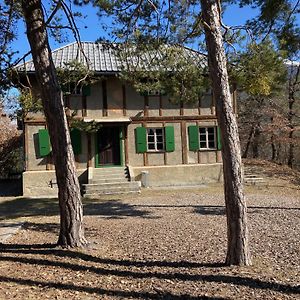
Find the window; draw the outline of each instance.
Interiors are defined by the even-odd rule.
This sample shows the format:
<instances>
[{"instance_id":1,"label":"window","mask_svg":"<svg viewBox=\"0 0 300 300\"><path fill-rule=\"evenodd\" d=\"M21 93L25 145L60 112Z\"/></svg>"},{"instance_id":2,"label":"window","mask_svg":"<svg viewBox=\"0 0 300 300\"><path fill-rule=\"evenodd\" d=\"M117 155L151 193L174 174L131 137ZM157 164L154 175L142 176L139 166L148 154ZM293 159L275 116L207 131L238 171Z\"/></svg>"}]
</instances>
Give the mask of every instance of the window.
<instances>
[{"instance_id":1,"label":"window","mask_svg":"<svg viewBox=\"0 0 300 300\"><path fill-rule=\"evenodd\" d=\"M199 130L200 148L201 149L216 149L216 127L200 127Z\"/></svg>"},{"instance_id":2,"label":"window","mask_svg":"<svg viewBox=\"0 0 300 300\"><path fill-rule=\"evenodd\" d=\"M137 153L156 152L161 152L165 151L167 152L171 152L175 151L175 143L174 126L167 126L159 128L147 128L142 126L135 128L136 150Z\"/></svg>"},{"instance_id":3,"label":"window","mask_svg":"<svg viewBox=\"0 0 300 300\"><path fill-rule=\"evenodd\" d=\"M221 150L221 137L219 128L214 126L208 127L199 127L196 125L192 125L188 127L189 143L189 150L191 151L206 150Z\"/></svg>"},{"instance_id":4,"label":"window","mask_svg":"<svg viewBox=\"0 0 300 300\"><path fill-rule=\"evenodd\" d=\"M163 151L164 149L164 133L163 128L147 128L147 150L151 152L153 151L154 152Z\"/></svg>"}]
</instances>

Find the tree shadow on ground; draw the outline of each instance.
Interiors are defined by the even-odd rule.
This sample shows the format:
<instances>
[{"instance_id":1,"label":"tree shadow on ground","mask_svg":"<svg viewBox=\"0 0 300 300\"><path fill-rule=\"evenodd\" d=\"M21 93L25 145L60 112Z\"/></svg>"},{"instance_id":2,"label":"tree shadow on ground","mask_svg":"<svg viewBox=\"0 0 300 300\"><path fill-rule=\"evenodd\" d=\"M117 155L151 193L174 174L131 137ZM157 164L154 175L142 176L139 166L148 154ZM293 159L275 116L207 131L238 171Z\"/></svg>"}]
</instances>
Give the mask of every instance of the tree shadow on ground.
<instances>
[{"instance_id":1,"label":"tree shadow on ground","mask_svg":"<svg viewBox=\"0 0 300 300\"><path fill-rule=\"evenodd\" d=\"M95 215L104 217L109 218L113 218L134 217L153 218L157 218L151 214L151 212L138 208L137 206L122 202L121 200L109 200L106 201L87 203L84 206L84 215Z\"/></svg>"},{"instance_id":2,"label":"tree shadow on ground","mask_svg":"<svg viewBox=\"0 0 300 300\"><path fill-rule=\"evenodd\" d=\"M216 274L217 269L207 275L207 270L203 275L203 268L212 267L212 265L195 262L145 261L105 259L82 253L68 250L50 249L42 249L39 244L35 250L33 244L30 249L28 245L21 249L20 245L1 245L1 251L4 255L0 260L7 262L15 262L26 265L36 265L48 267L62 268L68 271L81 272L103 276L113 276L125 278L129 280L141 279L174 280L185 282L203 282L216 283L247 287L253 289L268 290L282 293L300 295L300 286L276 282L272 280L269 281L245 276L226 274ZM40 285L65 290L81 291L89 293L107 294L113 296L138 298L140 297L152 299L163 298L169 297L169 299L202 299L194 296L184 295L160 294L145 292L138 293L134 291L110 290L53 282L44 282L31 279L14 278L2 276L0 280L6 282L16 282L23 285L34 286ZM88 262L88 265L59 260L55 259L51 260L51 255L62 258L70 258ZM128 266L135 267L140 267L137 269L129 269ZM187 268L194 268L192 274ZM24 256L10 256L9 254L13 255L18 254ZM47 255L47 257L37 258L38 256ZM158 267L169 268L159 270ZM26 257L27 253L31 257ZM93 263L92 267L89 262ZM35 255L33 259L31 255ZM218 266L213 267L218 268Z\"/></svg>"},{"instance_id":3,"label":"tree shadow on ground","mask_svg":"<svg viewBox=\"0 0 300 300\"><path fill-rule=\"evenodd\" d=\"M225 206L221 205L159 205L155 204L153 205L149 204L151 205L133 205L136 207L152 209L161 209L165 208L167 209L172 208L176 209L181 208L187 209L191 208L192 209L192 213L194 213L202 215L215 215L217 216L226 214L226 210ZM291 207L269 206L248 206L248 213L260 213L261 211L268 210L288 210L295 211L300 210L300 208L298 207Z\"/></svg>"},{"instance_id":4,"label":"tree shadow on ground","mask_svg":"<svg viewBox=\"0 0 300 300\"><path fill-rule=\"evenodd\" d=\"M29 222L25 222L22 227L24 228L22 229L29 230L39 232L49 232L57 234L59 233L60 226L59 223L39 223Z\"/></svg>"},{"instance_id":5,"label":"tree shadow on ground","mask_svg":"<svg viewBox=\"0 0 300 300\"><path fill-rule=\"evenodd\" d=\"M21 217L44 216L59 216L59 211L58 200L54 198L17 198L0 202L0 220L13 219ZM149 211L143 210L133 205L125 203L118 199L115 199L103 201L99 201L84 199L83 201L84 211L84 215L88 216L90 215L111 218L138 217L149 218L153 217Z\"/></svg>"}]
</instances>

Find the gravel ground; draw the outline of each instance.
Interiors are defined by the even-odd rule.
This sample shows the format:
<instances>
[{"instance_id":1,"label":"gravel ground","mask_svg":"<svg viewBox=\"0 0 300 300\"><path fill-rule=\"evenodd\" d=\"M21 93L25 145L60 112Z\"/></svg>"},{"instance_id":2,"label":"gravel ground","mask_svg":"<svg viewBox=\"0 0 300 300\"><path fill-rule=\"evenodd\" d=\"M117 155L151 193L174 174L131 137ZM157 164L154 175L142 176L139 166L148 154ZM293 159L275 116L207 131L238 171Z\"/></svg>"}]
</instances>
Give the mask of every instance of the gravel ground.
<instances>
[{"instance_id":1,"label":"gravel ground","mask_svg":"<svg viewBox=\"0 0 300 300\"><path fill-rule=\"evenodd\" d=\"M220 189L178 190L160 192L156 191L149 191L137 196L114 197L100 200L88 200L85 205L85 216L86 236L92 245L87 249L77 251L52 248L57 239L58 227L58 217L49 209L46 217L39 213L21 220L26 222L22 229L5 245L1 245L0 282L0 299L300 299L300 204L299 189L281 188L249 188L247 195L253 267L225 267L223 263L226 253L226 219L224 213L224 201Z\"/></svg>"}]
</instances>

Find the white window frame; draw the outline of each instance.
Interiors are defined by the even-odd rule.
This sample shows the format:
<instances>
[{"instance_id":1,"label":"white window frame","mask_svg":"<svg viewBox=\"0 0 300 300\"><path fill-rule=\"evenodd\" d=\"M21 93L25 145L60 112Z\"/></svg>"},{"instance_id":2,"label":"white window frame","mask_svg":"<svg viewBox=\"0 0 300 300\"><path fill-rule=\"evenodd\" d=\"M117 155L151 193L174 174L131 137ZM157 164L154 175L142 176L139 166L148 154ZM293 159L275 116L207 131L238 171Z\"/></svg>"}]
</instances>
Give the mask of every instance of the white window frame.
<instances>
[{"instance_id":1,"label":"white window frame","mask_svg":"<svg viewBox=\"0 0 300 300\"><path fill-rule=\"evenodd\" d=\"M147 152L164 152L165 150L165 136L164 129L163 127L149 128L151 127L147 128ZM153 138L154 136L154 140L153 142L149 142L149 134L150 130L152 130L154 131ZM149 144L154 144L154 149L149 149ZM160 136L162 137L162 141L160 142L158 141L158 137ZM158 149L158 144L162 144L162 149ZM157 133L157 130L161 130L161 135Z\"/></svg>"},{"instance_id":2,"label":"white window frame","mask_svg":"<svg viewBox=\"0 0 300 300\"><path fill-rule=\"evenodd\" d=\"M217 148L217 127L215 126L200 126L199 129L199 142L200 150L216 150ZM210 140L209 141L209 137L208 130L209 128L213 128L213 133L214 141L213 139L214 145L214 147L210 147L209 144L209 142L213 140ZM200 134L201 129L205 129L205 135ZM205 147L203 147L202 148L201 143L205 142ZM205 141L200 139L203 135L205 138Z\"/></svg>"}]
</instances>

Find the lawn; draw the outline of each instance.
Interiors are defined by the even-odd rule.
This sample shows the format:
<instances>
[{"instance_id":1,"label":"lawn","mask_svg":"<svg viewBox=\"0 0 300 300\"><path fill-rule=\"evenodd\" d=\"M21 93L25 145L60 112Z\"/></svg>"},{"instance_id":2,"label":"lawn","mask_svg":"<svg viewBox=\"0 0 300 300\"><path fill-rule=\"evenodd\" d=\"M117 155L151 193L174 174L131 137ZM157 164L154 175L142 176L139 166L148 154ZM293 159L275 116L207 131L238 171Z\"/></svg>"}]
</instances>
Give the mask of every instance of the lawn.
<instances>
[{"instance_id":1,"label":"lawn","mask_svg":"<svg viewBox=\"0 0 300 300\"><path fill-rule=\"evenodd\" d=\"M114 196L97 199L84 200L86 236L90 243L89 248L78 250L66 250L55 247L59 228L56 199L27 199L17 198L3 199L0 203L1 218L24 222L24 225L13 238L1 246L0 279L0 299L300 299L300 193L298 187L279 178L267 187L250 187L246 189L253 261L253 267L225 267L223 264L226 252L226 221L222 188L218 185L196 189L157 191L145 191L140 195Z\"/></svg>"}]
</instances>

